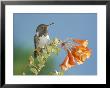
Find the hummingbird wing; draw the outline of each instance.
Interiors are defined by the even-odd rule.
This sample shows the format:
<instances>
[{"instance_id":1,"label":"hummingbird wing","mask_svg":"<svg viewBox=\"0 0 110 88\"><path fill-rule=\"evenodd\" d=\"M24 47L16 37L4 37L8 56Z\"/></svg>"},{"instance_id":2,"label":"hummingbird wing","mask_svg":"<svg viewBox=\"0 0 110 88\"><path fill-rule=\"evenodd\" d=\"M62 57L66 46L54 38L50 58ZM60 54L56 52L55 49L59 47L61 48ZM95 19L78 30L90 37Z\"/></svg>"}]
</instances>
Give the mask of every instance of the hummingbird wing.
<instances>
[{"instance_id":1,"label":"hummingbird wing","mask_svg":"<svg viewBox=\"0 0 110 88\"><path fill-rule=\"evenodd\" d=\"M35 48L34 55L35 59L37 56L37 51L36 50L39 43L39 37L37 35L39 34L35 34L34 37L34 44Z\"/></svg>"},{"instance_id":2,"label":"hummingbird wing","mask_svg":"<svg viewBox=\"0 0 110 88\"><path fill-rule=\"evenodd\" d=\"M39 43L39 36L38 38L37 34L35 34L34 39L34 43L35 49L36 49Z\"/></svg>"}]
</instances>

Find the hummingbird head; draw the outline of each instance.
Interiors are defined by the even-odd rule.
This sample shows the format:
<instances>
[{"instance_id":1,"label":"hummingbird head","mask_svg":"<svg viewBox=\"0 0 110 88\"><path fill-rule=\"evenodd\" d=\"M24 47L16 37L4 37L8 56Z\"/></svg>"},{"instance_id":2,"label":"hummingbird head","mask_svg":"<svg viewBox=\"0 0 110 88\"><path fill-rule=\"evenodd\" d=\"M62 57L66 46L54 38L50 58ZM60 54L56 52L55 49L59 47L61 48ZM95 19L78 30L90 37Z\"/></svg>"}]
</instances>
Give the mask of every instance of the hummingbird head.
<instances>
[{"instance_id":1,"label":"hummingbird head","mask_svg":"<svg viewBox=\"0 0 110 88\"><path fill-rule=\"evenodd\" d=\"M52 21L52 23L48 25L46 24L42 24L38 25L38 26L36 30L36 32L39 31L47 31L49 26L53 25L54 23Z\"/></svg>"},{"instance_id":2,"label":"hummingbird head","mask_svg":"<svg viewBox=\"0 0 110 88\"><path fill-rule=\"evenodd\" d=\"M48 25L44 24L40 24L40 26L39 24L36 30L36 32L39 31L44 30L48 30Z\"/></svg>"}]
</instances>

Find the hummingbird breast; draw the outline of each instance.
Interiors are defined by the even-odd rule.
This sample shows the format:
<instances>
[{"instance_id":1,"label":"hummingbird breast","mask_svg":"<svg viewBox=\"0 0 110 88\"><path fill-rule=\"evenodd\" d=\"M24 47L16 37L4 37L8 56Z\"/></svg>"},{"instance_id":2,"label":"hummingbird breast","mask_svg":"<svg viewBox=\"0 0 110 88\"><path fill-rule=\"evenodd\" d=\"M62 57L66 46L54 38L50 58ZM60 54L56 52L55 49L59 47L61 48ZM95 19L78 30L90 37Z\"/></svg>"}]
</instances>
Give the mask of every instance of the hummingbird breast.
<instances>
[{"instance_id":1,"label":"hummingbird breast","mask_svg":"<svg viewBox=\"0 0 110 88\"><path fill-rule=\"evenodd\" d=\"M40 36L39 38L37 47L44 48L45 45L49 44L49 39L50 41L49 35L44 36L45 35Z\"/></svg>"}]
</instances>

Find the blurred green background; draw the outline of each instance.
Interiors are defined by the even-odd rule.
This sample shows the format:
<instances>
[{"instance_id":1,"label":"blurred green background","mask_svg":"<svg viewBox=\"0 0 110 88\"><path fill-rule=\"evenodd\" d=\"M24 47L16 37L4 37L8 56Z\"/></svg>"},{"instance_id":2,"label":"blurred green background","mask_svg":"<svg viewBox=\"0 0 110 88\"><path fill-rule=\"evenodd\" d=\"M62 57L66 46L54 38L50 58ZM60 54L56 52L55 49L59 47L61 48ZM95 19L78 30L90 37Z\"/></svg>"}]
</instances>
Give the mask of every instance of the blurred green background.
<instances>
[{"instance_id":1,"label":"blurred green background","mask_svg":"<svg viewBox=\"0 0 110 88\"><path fill-rule=\"evenodd\" d=\"M16 75L22 75L23 72L26 72L26 75L31 75L34 74L30 71L29 67L26 67L26 66L28 62L29 57L32 55L33 50L31 49L26 49L25 47L25 49L22 47L18 47L16 48L15 46L14 51L14 57L13 70L14 68L13 72L14 70L13 74ZM42 69L38 75L43 75L50 74L48 73L54 71L55 67L54 63L55 65L54 61L55 62L53 58L55 56L50 56L47 61L44 68Z\"/></svg>"}]
</instances>

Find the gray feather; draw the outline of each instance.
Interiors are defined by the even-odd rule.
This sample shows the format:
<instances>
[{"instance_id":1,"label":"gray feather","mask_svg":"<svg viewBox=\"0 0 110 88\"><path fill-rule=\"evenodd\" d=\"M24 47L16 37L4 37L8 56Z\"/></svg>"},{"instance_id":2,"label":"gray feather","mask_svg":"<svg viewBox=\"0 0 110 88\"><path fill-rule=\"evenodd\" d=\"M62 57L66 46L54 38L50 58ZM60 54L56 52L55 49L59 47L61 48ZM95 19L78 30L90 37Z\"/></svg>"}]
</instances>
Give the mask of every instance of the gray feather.
<instances>
[{"instance_id":1,"label":"gray feather","mask_svg":"<svg viewBox=\"0 0 110 88\"><path fill-rule=\"evenodd\" d=\"M36 50L38 43L39 45L39 36L36 35L38 34L35 34L34 39L34 45Z\"/></svg>"}]
</instances>

